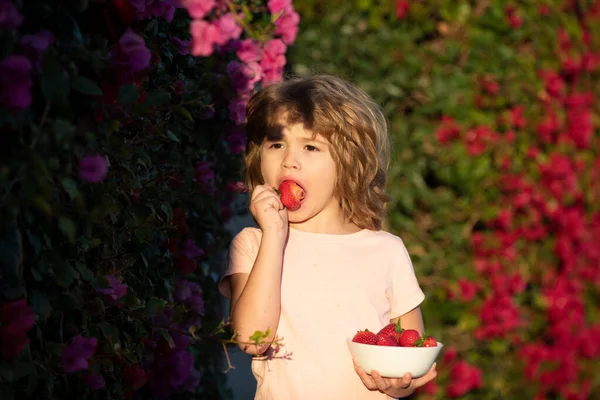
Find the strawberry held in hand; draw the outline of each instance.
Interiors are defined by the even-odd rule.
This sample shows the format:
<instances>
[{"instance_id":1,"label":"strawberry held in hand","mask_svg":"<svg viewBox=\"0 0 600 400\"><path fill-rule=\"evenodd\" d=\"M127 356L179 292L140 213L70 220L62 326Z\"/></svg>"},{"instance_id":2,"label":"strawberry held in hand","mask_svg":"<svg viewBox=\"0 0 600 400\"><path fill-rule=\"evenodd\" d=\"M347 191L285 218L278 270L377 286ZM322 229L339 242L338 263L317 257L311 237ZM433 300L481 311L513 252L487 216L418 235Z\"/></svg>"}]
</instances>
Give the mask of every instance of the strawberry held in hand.
<instances>
[{"instance_id":1,"label":"strawberry held in hand","mask_svg":"<svg viewBox=\"0 0 600 400\"><path fill-rule=\"evenodd\" d=\"M299 184L294 181L290 180L284 180L280 185L278 189L278 193L280 197L282 204L290 211L295 211L299 209L301 205L301 201L305 198L305 191Z\"/></svg>"},{"instance_id":2,"label":"strawberry held in hand","mask_svg":"<svg viewBox=\"0 0 600 400\"><path fill-rule=\"evenodd\" d=\"M378 336L383 335L387 336L391 336L398 342L401 334L404 330L400 325L400 320L398 319L399 320L395 323L390 323L388 324L380 330L377 334Z\"/></svg>"},{"instance_id":3,"label":"strawberry held in hand","mask_svg":"<svg viewBox=\"0 0 600 400\"><path fill-rule=\"evenodd\" d=\"M376 345L378 339L376 335L372 332L367 329L363 331L358 331L354 336L352 340L353 342L365 344Z\"/></svg>"},{"instance_id":4,"label":"strawberry held in hand","mask_svg":"<svg viewBox=\"0 0 600 400\"><path fill-rule=\"evenodd\" d=\"M416 343L420 338L419 332L413 329L408 329L403 331L400 335L398 342L400 346L405 347L417 347Z\"/></svg>"}]
</instances>

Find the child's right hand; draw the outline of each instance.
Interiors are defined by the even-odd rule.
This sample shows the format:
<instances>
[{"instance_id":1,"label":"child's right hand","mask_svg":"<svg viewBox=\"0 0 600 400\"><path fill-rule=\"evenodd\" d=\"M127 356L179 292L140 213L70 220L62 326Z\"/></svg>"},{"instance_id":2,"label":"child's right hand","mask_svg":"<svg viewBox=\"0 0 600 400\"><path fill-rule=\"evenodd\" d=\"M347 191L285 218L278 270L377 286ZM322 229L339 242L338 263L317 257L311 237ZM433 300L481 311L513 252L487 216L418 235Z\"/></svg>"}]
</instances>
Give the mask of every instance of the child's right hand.
<instances>
[{"instance_id":1,"label":"child's right hand","mask_svg":"<svg viewBox=\"0 0 600 400\"><path fill-rule=\"evenodd\" d=\"M263 233L271 231L275 233L287 234L288 230L288 212L280 200L278 195L273 188L267 185L257 185L254 190L251 197L250 210L256 221L260 227Z\"/></svg>"}]
</instances>

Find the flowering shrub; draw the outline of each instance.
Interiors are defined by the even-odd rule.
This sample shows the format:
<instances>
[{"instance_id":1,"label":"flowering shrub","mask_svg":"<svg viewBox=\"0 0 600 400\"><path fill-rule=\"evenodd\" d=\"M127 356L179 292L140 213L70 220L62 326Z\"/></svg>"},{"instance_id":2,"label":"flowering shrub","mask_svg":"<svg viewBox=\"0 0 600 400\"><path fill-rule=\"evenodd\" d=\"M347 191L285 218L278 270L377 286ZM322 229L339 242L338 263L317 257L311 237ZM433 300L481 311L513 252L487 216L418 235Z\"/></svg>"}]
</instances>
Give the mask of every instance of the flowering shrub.
<instances>
[{"instance_id":1,"label":"flowering shrub","mask_svg":"<svg viewBox=\"0 0 600 400\"><path fill-rule=\"evenodd\" d=\"M252 1L236 0L77 0L66 2L0 0L0 221L0 395L1 399L86 398L92 391L102 391L101 398L226 398L223 372L220 298L215 285L230 237L224 225L235 212L234 195L245 188L239 183L245 138L240 128L249 94L259 86L282 79L287 47L296 39L298 17L289 0Z\"/></svg>"},{"instance_id":2,"label":"flowering shrub","mask_svg":"<svg viewBox=\"0 0 600 400\"><path fill-rule=\"evenodd\" d=\"M388 225L405 240L428 299L423 306L426 328L446 345L439 367L439 379L424 388L420 398L441 399L596 399L600 390L600 380L595 372L600 357L598 301L600 293L600 251L596 241L600 231L598 199L600 192L598 114L600 54L600 1L489 2L423 2L395 1L393 9L362 0L358 6L331 0L321 10L336 10L330 15L315 17L317 4L300 7L304 25L290 59L299 74L315 69L338 73L357 82L383 104L388 113L396 149L389 186L392 199Z\"/></svg>"}]
</instances>

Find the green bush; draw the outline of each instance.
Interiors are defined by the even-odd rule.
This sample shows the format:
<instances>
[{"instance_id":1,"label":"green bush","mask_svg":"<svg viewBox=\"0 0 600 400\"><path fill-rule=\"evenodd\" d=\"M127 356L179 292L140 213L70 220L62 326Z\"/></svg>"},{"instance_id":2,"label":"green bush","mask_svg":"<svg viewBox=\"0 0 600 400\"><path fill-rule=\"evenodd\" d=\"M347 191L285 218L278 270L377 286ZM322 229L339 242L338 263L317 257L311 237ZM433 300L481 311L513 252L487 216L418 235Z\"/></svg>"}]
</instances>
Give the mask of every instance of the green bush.
<instances>
[{"instance_id":1,"label":"green bush","mask_svg":"<svg viewBox=\"0 0 600 400\"><path fill-rule=\"evenodd\" d=\"M256 87L282 78L286 47L295 37L298 19L291 6L282 11L264 1L185 1L186 10L169 1L135 0L1 1L0 6L0 222L0 396L3 400L33 398L182 398L227 399L220 332L222 315L216 284L230 236L224 225L237 210L232 201L243 186L240 182L245 138L239 127L249 93Z\"/></svg>"},{"instance_id":2,"label":"green bush","mask_svg":"<svg viewBox=\"0 0 600 400\"><path fill-rule=\"evenodd\" d=\"M405 240L427 298L423 306L426 329L445 345L437 380L423 389L422 398L511 399L591 399L600 392L600 380L595 372L600 350L595 339L600 331L597 305L600 298L600 254L595 240L600 232L598 126L600 7L599 2L567 1L523 2L425 1L382 1L364 0L350 1L306 1L298 6L302 19L300 34L290 58L295 73L301 75L314 72L335 73L357 83L383 105L388 114L395 148L388 189L392 199L389 209L389 228Z\"/></svg>"}]
</instances>

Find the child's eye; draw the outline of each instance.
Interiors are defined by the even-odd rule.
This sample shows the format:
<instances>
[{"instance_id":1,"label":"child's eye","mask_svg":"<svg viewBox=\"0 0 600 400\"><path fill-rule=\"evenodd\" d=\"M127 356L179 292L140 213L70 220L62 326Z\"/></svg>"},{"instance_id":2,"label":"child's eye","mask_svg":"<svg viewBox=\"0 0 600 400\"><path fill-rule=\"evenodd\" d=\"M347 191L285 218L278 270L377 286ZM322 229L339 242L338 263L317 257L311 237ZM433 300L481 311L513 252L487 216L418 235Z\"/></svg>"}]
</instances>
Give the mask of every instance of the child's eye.
<instances>
[{"instance_id":1,"label":"child's eye","mask_svg":"<svg viewBox=\"0 0 600 400\"><path fill-rule=\"evenodd\" d=\"M311 145L307 145L305 146L306 150L307 150L311 152L315 151L319 151L320 150L316 147Z\"/></svg>"},{"instance_id":2,"label":"child's eye","mask_svg":"<svg viewBox=\"0 0 600 400\"><path fill-rule=\"evenodd\" d=\"M270 149L281 149L283 145L280 143L274 143L269 146Z\"/></svg>"}]
</instances>

